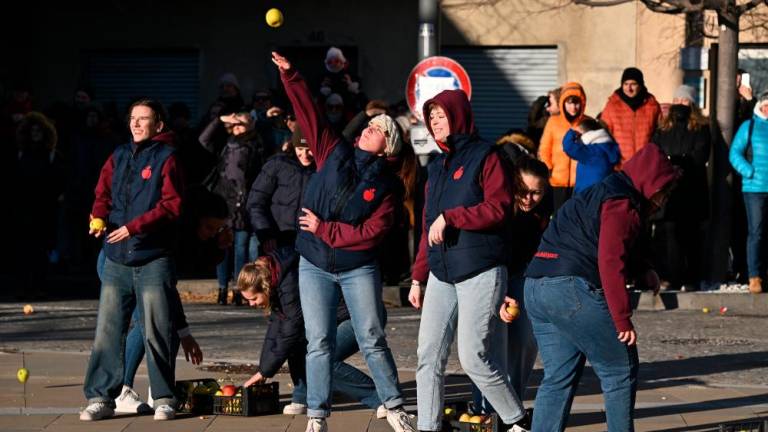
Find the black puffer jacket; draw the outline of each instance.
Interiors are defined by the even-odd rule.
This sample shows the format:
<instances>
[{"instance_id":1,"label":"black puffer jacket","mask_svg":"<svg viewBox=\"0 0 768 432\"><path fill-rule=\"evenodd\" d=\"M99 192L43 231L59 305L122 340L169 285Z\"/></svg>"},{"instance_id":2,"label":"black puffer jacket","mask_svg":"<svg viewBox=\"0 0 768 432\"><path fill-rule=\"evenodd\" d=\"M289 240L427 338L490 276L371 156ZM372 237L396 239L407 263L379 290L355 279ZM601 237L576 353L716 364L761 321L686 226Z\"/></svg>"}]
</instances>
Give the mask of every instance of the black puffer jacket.
<instances>
[{"instance_id":1,"label":"black puffer jacket","mask_svg":"<svg viewBox=\"0 0 768 432\"><path fill-rule=\"evenodd\" d=\"M206 187L223 197L227 201L233 230L250 230L249 220L246 208L246 204L249 188L270 152L263 144L258 134L254 129L238 136L229 136L226 143L218 152L217 165L204 181ZM221 121L217 118L210 123L201 134L199 140L205 149L212 153L217 154L216 144L212 138L218 128L222 125Z\"/></svg>"},{"instance_id":2,"label":"black puffer jacket","mask_svg":"<svg viewBox=\"0 0 768 432\"><path fill-rule=\"evenodd\" d=\"M680 105L673 105L670 110L669 116L678 116L669 130L657 130L652 139L667 155L672 163L682 169L682 174L665 207L655 218L679 222L699 222L707 219L709 212L709 198L706 165L710 155L711 145L710 131L707 126L703 126L696 130L689 130L687 126L690 110L682 109Z\"/></svg>"},{"instance_id":3,"label":"black puffer jacket","mask_svg":"<svg viewBox=\"0 0 768 432\"><path fill-rule=\"evenodd\" d=\"M270 300L272 309L264 342L261 352L259 367L263 376L269 378L273 377L288 358L292 356L302 358L302 353L306 353L307 344L300 298L298 280L298 261L299 256L292 246L278 249L268 254L273 260L273 271L277 272L277 286L273 288ZM337 311L337 325L350 317L342 296Z\"/></svg>"},{"instance_id":4,"label":"black puffer jacket","mask_svg":"<svg viewBox=\"0 0 768 432\"><path fill-rule=\"evenodd\" d=\"M307 167L302 166L293 154L285 153L280 153L269 159L253 183L251 187L247 203L247 208L250 218L251 227L256 233L261 243L272 239L277 240L279 246L292 245L295 239L297 220L300 209L304 188L315 169L314 163Z\"/></svg>"}]
</instances>

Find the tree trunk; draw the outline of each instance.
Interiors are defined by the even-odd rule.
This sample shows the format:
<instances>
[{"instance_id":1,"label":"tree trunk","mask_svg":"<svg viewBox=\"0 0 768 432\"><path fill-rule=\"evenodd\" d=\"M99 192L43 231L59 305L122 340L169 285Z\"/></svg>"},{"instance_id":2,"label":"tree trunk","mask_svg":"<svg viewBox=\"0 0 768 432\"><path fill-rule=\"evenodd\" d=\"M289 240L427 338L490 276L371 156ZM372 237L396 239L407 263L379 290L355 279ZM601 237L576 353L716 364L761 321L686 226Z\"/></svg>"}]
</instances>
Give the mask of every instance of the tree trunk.
<instances>
[{"instance_id":1,"label":"tree trunk","mask_svg":"<svg viewBox=\"0 0 768 432\"><path fill-rule=\"evenodd\" d=\"M709 278L712 282L724 282L729 268L729 247L731 246L733 197L733 175L727 156L734 133L734 124L736 104L736 78L738 47L738 17L730 13L731 8L723 6L718 15L720 27L717 56L716 98L713 127L712 184L711 240ZM733 0L729 0L724 3L732 4Z\"/></svg>"}]
</instances>

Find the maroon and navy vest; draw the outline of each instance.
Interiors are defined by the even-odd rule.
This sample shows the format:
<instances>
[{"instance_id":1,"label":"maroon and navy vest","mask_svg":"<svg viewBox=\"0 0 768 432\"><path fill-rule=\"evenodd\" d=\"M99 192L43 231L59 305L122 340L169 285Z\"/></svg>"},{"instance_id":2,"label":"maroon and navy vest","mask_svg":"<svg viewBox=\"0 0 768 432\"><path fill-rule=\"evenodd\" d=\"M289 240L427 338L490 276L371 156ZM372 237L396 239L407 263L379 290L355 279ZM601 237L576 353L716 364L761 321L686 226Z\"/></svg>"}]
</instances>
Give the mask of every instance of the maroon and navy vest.
<instances>
[{"instance_id":1,"label":"maroon and navy vest","mask_svg":"<svg viewBox=\"0 0 768 432\"><path fill-rule=\"evenodd\" d=\"M122 227L137 217L153 209L160 199L163 180L161 173L164 164L174 151L173 147L158 141L151 141L143 144L134 152L130 143L119 146L113 153L114 166L112 176L112 208L109 215L109 226ZM128 266L140 266L162 256L170 255L175 243L175 229L169 227L155 232L133 235L128 239L114 244L104 243L105 254L113 261Z\"/></svg>"},{"instance_id":2,"label":"maroon and navy vest","mask_svg":"<svg viewBox=\"0 0 768 432\"><path fill-rule=\"evenodd\" d=\"M358 226L371 215L387 195L395 190L397 179L388 168L386 159L354 147L343 139L335 147L320 170L311 177L304 192L303 207L310 209L323 221L335 221ZM361 251L354 251L332 248L312 233L299 229L295 247L300 255L316 266L327 272L340 272L354 269L375 262L377 255L377 248Z\"/></svg>"},{"instance_id":3,"label":"maroon and navy vest","mask_svg":"<svg viewBox=\"0 0 768 432\"><path fill-rule=\"evenodd\" d=\"M630 178L621 171L610 175L601 182L568 200L554 216L543 236L537 252L526 270L526 277L532 278L566 276L577 276L585 279L596 288L602 286L598 266L598 247L601 219L601 209L604 202L614 199L629 199L633 208L640 210L646 199L634 188Z\"/></svg>"},{"instance_id":4,"label":"maroon and navy vest","mask_svg":"<svg viewBox=\"0 0 768 432\"><path fill-rule=\"evenodd\" d=\"M484 202L484 191L480 184L480 179L485 163L486 158L496 147L492 144L481 140L475 135L455 135L448 136L454 150L450 155L442 154L435 158L428 167L428 193L425 206L426 229L427 231L436 218L446 210L458 207L470 207ZM428 261L430 270L441 282L458 283L504 263L505 249L501 224L498 228L479 231L464 230L447 226L444 233L444 243L428 248Z\"/></svg>"}]
</instances>

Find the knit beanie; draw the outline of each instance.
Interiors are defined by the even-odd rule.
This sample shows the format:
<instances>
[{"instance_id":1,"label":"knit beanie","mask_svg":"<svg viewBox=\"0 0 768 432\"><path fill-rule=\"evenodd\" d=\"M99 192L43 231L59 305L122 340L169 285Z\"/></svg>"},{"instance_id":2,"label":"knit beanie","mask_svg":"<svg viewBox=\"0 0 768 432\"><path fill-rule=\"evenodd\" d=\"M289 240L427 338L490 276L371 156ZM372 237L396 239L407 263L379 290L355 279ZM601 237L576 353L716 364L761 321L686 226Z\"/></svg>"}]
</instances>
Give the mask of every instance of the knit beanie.
<instances>
[{"instance_id":1,"label":"knit beanie","mask_svg":"<svg viewBox=\"0 0 768 432\"><path fill-rule=\"evenodd\" d=\"M239 81L238 80L236 76L232 73L229 73L229 72L222 75L219 80L219 85L230 84L240 89Z\"/></svg>"},{"instance_id":2,"label":"knit beanie","mask_svg":"<svg viewBox=\"0 0 768 432\"><path fill-rule=\"evenodd\" d=\"M692 86L686 85L680 85L676 90L674 94L674 98L687 99L692 102L696 102L696 90Z\"/></svg>"},{"instance_id":3,"label":"knit beanie","mask_svg":"<svg viewBox=\"0 0 768 432\"><path fill-rule=\"evenodd\" d=\"M291 140L292 144L294 148L308 148L309 146L307 141L299 127L295 127Z\"/></svg>"},{"instance_id":4,"label":"knit beanie","mask_svg":"<svg viewBox=\"0 0 768 432\"><path fill-rule=\"evenodd\" d=\"M338 59L344 64L348 63L343 53L339 48L335 47L331 47L327 52L326 56L325 61L326 68L329 72L336 73L342 70L344 66L330 66L329 61L333 59Z\"/></svg>"},{"instance_id":5,"label":"knit beanie","mask_svg":"<svg viewBox=\"0 0 768 432\"><path fill-rule=\"evenodd\" d=\"M402 140L397 126L394 120L389 116L385 114L380 114L370 120L369 124L378 126L384 133L386 138L386 142L385 155L389 157L392 156L396 156L399 152L402 146Z\"/></svg>"},{"instance_id":6,"label":"knit beanie","mask_svg":"<svg viewBox=\"0 0 768 432\"><path fill-rule=\"evenodd\" d=\"M642 86L645 86L644 81L644 77L642 71L637 68L633 67L629 67L624 70L622 74L621 81L621 85L628 80L633 80Z\"/></svg>"}]
</instances>

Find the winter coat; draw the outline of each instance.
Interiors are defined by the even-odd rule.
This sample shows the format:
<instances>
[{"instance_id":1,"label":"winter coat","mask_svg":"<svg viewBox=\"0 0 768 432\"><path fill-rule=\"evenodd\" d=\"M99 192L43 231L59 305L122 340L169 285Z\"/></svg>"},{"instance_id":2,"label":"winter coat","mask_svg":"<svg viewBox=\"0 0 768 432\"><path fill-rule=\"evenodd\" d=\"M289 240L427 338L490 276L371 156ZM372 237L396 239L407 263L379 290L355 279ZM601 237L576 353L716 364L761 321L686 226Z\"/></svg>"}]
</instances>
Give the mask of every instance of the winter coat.
<instances>
[{"instance_id":1,"label":"winter coat","mask_svg":"<svg viewBox=\"0 0 768 432\"><path fill-rule=\"evenodd\" d=\"M218 162L214 169L204 181L205 185L225 199L228 204L232 228L238 230L249 230L250 228L246 204L249 188L260 170L268 154L258 134L254 129L237 136L229 136L225 145L219 151ZM221 121L216 117L201 134L199 140L203 147L211 153L216 153L215 143L212 138L217 128L221 125Z\"/></svg>"},{"instance_id":2,"label":"winter coat","mask_svg":"<svg viewBox=\"0 0 768 432\"><path fill-rule=\"evenodd\" d=\"M704 126L696 130L689 130L687 126L688 117L676 121L670 130L657 130L652 140L667 154L671 162L682 170L682 175L663 210L657 218L666 220L682 222L699 222L707 219L709 212L709 197L706 166L710 153L710 131L708 126Z\"/></svg>"},{"instance_id":3,"label":"winter coat","mask_svg":"<svg viewBox=\"0 0 768 432\"><path fill-rule=\"evenodd\" d=\"M563 147L566 154L578 162L574 192L578 193L599 182L613 172L616 165L620 160L621 156L617 144L603 128L580 135L575 130L569 130L563 140Z\"/></svg>"},{"instance_id":4,"label":"winter coat","mask_svg":"<svg viewBox=\"0 0 768 432\"><path fill-rule=\"evenodd\" d=\"M747 159L748 150L747 145L750 121L744 122L739 128L735 136L730 149L729 158L730 162L734 168L742 177L742 192L763 193L768 192L768 121L759 110L759 105L756 105L752 119L754 121L751 139L751 160Z\"/></svg>"},{"instance_id":5,"label":"winter coat","mask_svg":"<svg viewBox=\"0 0 768 432\"><path fill-rule=\"evenodd\" d=\"M302 166L293 154L281 153L270 158L252 184L247 203L251 226L261 243L273 239L277 239L280 245L293 244L296 234L298 216L301 209L301 201L304 189L309 179L315 170L314 164L306 167Z\"/></svg>"},{"instance_id":6,"label":"winter coat","mask_svg":"<svg viewBox=\"0 0 768 432\"><path fill-rule=\"evenodd\" d=\"M609 98L601 114L600 119L619 145L623 163L632 158L634 154L648 143L656 129L661 112L660 106L653 95L648 92L644 102L635 112L624 102L619 94L623 90L617 89Z\"/></svg>"},{"instance_id":7,"label":"winter coat","mask_svg":"<svg viewBox=\"0 0 768 432\"><path fill-rule=\"evenodd\" d=\"M586 107L586 95L581 85L571 81L563 86L561 96L559 101L560 113L549 118L544 129L539 148L539 159L543 161L551 171L550 183L554 187L573 187L576 182L576 170L577 162L569 157L564 151L562 145L566 132L577 124L583 118ZM571 122L565 117L565 100L572 96L576 96L581 99L581 114Z\"/></svg>"}]
</instances>

